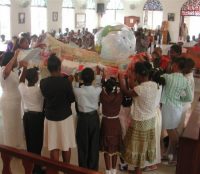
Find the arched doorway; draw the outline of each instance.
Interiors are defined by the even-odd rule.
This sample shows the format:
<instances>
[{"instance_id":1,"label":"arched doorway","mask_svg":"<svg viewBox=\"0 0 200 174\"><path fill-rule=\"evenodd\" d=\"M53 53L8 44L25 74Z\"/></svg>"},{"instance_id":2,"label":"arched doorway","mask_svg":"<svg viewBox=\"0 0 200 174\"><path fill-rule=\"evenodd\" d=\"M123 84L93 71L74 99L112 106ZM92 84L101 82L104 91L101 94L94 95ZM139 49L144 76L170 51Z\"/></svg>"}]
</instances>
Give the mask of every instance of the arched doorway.
<instances>
[{"instance_id":1,"label":"arched doorway","mask_svg":"<svg viewBox=\"0 0 200 174\"><path fill-rule=\"evenodd\" d=\"M189 35L192 41L192 37L196 36L195 37L195 39L198 39L200 32L199 27L198 27L200 23L200 0L189 0L185 3L184 3L181 9L181 19L180 28L180 32L179 37L180 35L180 40L186 41L186 35ZM186 29L184 28L185 26L183 25L186 25Z\"/></svg>"},{"instance_id":2,"label":"arched doorway","mask_svg":"<svg viewBox=\"0 0 200 174\"><path fill-rule=\"evenodd\" d=\"M162 5L159 0L147 0L145 4L144 3L143 14L143 27L150 29L155 29L160 28L161 25L163 20L163 9Z\"/></svg>"}]
</instances>

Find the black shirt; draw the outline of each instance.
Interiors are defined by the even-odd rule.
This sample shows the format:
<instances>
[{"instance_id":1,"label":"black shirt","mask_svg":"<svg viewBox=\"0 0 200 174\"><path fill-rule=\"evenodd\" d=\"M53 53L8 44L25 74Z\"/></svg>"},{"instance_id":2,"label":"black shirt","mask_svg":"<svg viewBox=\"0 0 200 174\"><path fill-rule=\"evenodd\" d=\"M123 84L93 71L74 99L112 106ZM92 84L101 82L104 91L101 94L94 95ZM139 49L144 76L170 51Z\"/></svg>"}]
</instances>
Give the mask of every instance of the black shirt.
<instances>
[{"instance_id":1,"label":"black shirt","mask_svg":"<svg viewBox=\"0 0 200 174\"><path fill-rule=\"evenodd\" d=\"M68 80L68 79L61 77L49 77L42 80L41 79L40 86L41 90L43 95L45 99L45 115L48 120L55 121L61 121L65 119L71 115L72 113L71 107L71 103L74 102L74 94L73 92L71 83Z\"/></svg>"}]
</instances>

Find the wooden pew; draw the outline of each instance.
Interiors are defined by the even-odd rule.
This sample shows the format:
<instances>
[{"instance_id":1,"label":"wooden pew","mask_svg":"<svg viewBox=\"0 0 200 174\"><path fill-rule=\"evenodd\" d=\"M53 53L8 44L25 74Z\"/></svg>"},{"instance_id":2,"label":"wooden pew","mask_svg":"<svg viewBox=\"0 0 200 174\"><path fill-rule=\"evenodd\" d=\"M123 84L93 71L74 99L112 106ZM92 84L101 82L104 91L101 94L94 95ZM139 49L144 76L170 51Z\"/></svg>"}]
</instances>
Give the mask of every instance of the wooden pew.
<instances>
[{"instance_id":1,"label":"wooden pew","mask_svg":"<svg viewBox=\"0 0 200 174\"><path fill-rule=\"evenodd\" d=\"M58 171L67 173L68 174L101 174L101 173L83 168L73 165L51 160L51 159L45 157L41 157L37 155L30 153L24 150L20 150L15 148L7 147L9 146L0 145L0 150L1 156L3 163L3 167L2 174L12 174L10 165L12 158L13 157L21 159L22 161L23 166L25 170L25 174L32 174L32 172L34 164L35 164L46 167L47 168L46 173L47 174L58 174Z\"/></svg>"},{"instance_id":2,"label":"wooden pew","mask_svg":"<svg viewBox=\"0 0 200 174\"><path fill-rule=\"evenodd\" d=\"M200 101L198 101L197 105L196 105L185 130L184 131L183 135L180 139L178 153L178 159L177 163L176 174L200 174Z\"/></svg>"}]
</instances>

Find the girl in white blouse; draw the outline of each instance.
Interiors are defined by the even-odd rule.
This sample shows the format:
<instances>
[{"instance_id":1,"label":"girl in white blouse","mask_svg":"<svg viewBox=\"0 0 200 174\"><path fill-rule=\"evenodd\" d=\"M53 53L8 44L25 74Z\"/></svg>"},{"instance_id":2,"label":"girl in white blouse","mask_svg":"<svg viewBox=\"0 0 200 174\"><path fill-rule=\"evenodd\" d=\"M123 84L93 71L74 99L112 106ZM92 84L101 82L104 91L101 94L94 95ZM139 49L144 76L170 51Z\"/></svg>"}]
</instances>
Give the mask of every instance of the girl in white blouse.
<instances>
[{"instance_id":1,"label":"girl in white blouse","mask_svg":"<svg viewBox=\"0 0 200 174\"><path fill-rule=\"evenodd\" d=\"M132 89L134 90L126 90L123 83L122 76L120 74L120 85L122 90L128 95L134 97L134 107L132 113L133 117L132 118L132 122L130 126L124 139L125 148L122 156L125 160L127 162L135 167L135 174L141 174L142 172L141 168L145 167L145 162L147 161L151 163L155 160L156 156L156 152L155 129L155 117L157 113L157 94L159 94L159 90L158 86L155 82L149 81L149 75L151 67L150 63L143 62L139 62L135 64L135 80L140 84Z\"/></svg>"}]
</instances>

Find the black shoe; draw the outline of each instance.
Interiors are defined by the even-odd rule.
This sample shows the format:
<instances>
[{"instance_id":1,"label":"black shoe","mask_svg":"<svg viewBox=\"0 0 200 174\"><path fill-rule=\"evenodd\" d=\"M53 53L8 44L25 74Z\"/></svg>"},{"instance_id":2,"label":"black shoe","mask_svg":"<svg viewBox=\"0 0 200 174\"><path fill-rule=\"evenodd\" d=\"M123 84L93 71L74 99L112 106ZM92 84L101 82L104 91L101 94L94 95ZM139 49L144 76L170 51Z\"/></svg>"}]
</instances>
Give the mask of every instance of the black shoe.
<instances>
[{"instance_id":1,"label":"black shoe","mask_svg":"<svg viewBox=\"0 0 200 174\"><path fill-rule=\"evenodd\" d=\"M128 171L128 164L119 164L119 170L122 171Z\"/></svg>"},{"instance_id":2,"label":"black shoe","mask_svg":"<svg viewBox=\"0 0 200 174\"><path fill-rule=\"evenodd\" d=\"M33 174L46 174L46 172L44 171L38 171L36 172L31 173Z\"/></svg>"},{"instance_id":3,"label":"black shoe","mask_svg":"<svg viewBox=\"0 0 200 174\"><path fill-rule=\"evenodd\" d=\"M32 174L45 174L46 172L46 170L41 168L37 169L39 168L35 169L34 169Z\"/></svg>"}]
</instances>

